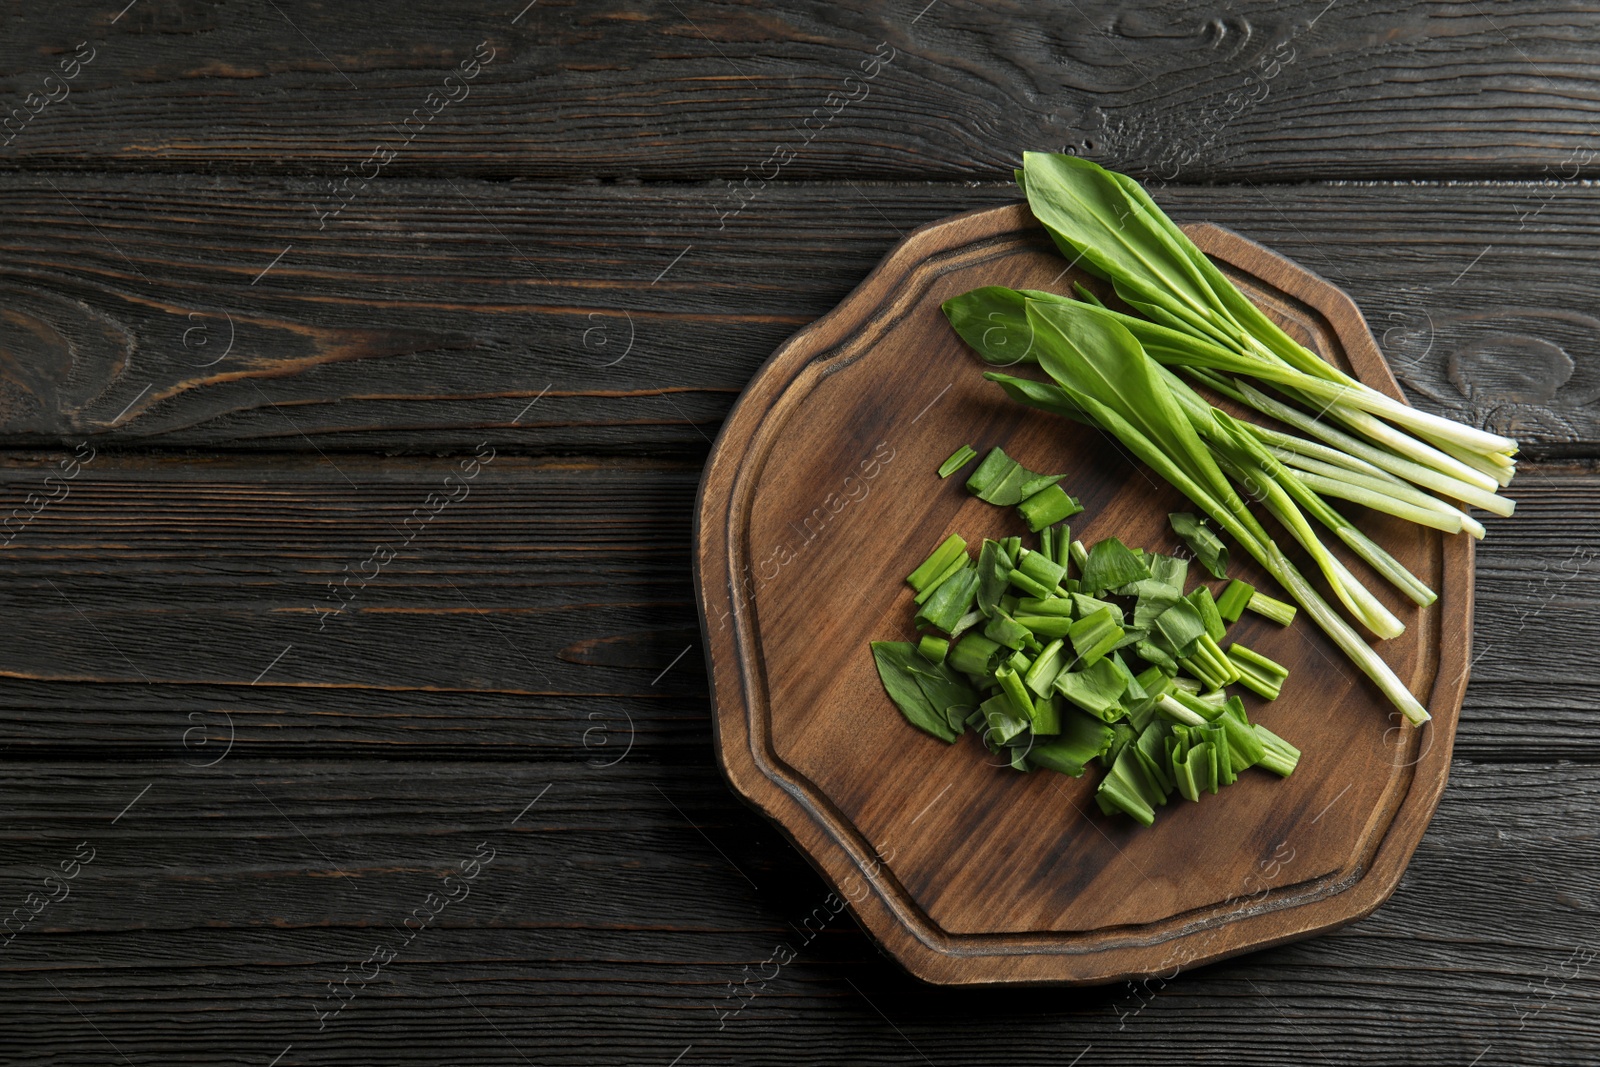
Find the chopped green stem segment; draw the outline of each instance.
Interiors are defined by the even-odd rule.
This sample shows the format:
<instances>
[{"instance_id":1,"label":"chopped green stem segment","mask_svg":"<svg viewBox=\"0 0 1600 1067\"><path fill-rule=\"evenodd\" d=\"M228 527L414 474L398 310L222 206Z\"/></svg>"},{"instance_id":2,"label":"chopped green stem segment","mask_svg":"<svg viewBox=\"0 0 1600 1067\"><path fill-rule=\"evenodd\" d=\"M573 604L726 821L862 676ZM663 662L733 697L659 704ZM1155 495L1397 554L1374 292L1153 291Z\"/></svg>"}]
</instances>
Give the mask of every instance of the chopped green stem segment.
<instances>
[{"instance_id":1,"label":"chopped green stem segment","mask_svg":"<svg viewBox=\"0 0 1600 1067\"><path fill-rule=\"evenodd\" d=\"M1057 485L1050 485L1023 500L1017 510L1032 532L1038 532L1083 510L1079 501L1066 493Z\"/></svg>"},{"instance_id":2,"label":"chopped green stem segment","mask_svg":"<svg viewBox=\"0 0 1600 1067\"><path fill-rule=\"evenodd\" d=\"M1260 591L1253 591L1247 603L1248 609L1269 619L1284 627L1291 624L1297 612L1294 605L1275 599Z\"/></svg>"},{"instance_id":3,"label":"chopped green stem segment","mask_svg":"<svg viewBox=\"0 0 1600 1067\"><path fill-rule=\"evenodd\" d=\"M952 534L919 566L908 576L907 581L919 593L931 585L938 584L933 580L946 572L953 562L966 556L966 541L958 535Z\"/></svg>"},{"instance_id":4,"label":"chopped green stem segment","mask_svg":"<svg viewBox=\"0 0 1600 1067\"><path fill-rule=\"evenodd\" d=\"M938 469L938 474L941 479L946 478L967 464L978 453L969 445L963 445L940 465Z\"/></svg>"},{"instance_id":5,"label":"chopped green stem segment","mask_svg":"<svg viewBox=\"0 0 1600 1067\"><path fill-rule=\"evenodd\" d=\"M987 625L984 632L986 636L1003 646L1015 650L1023 648L1030 636L1030 631L1004 612L998 610Z\"/></svg>"},{"instance_id":6,"label":"chopped green stem segment","mask_svg":"<svg viewBox=\"0 0 1600 1067\"><path fill-rule=\"evenodd\" d=\"M1218 689L1233 682L1239 681L1239 673L1209 634L1203 634L1196 640L1193 654L1179 661L1181 666L1210 689Z\"/></svg>"},{"instance_id":7,"label":"chopped green stem segment","mask_svg":"<svg viewBox=\"0 0 1600 1067\"><path fill-rule=\"evenodd\" d=\"M1007 578L1010 584L1025 592L1031 597L1040 598L1050 597L1053 593L1053 586L1048 586L1039 582L1020 569L1014 569L1008 572Z\"/></svg>"},{"instance_id":8,"label":"chopped green stem segment","mask_svg":"<svg viewBox=\"0 0 1600 1067\"><path fill-rule=\"evenodd\" d=\"M1237 622L1255 591L1253 586L1240 580L1233 580L1226 588L1222 596L1216 600L1217 612L1226 623Z\"/></svg>"},{"instance_id":9,"label":"chopped green stem segment","mask_svg":"<svg viewBox=\"0 0 1600 1067\"><path fill-rule=\"evenodd\" d=\"M1085 667L1093 665L1118 645L1124 635L1123 629L1118 625L1112 607L1106 607L1073 623L1069 631L1069 638L1077 654L1077 662Z\"/></svg>"},{"instance_id":10,"label":"chopped green stem segment","mask_svg":"<svg viewBox=\"0 0 1600 1067\"><path fill-rule=\"evenodd\" d=\"M1202 585L1197 587L1187 598L1195 607L1203 621L1207 632L1214 642L1223 640L1226 632L1226 628L1210 589Z\"/></svg>"},{"instance_id":11,"label":"chopped green stem segment","mask_svg":"<svg viewBox=\"0 0 1600 1067\"><path fill-rule=\"evenodd\" d=\"M1028 630L1035 638L1049 640L1066 637L1075 624L1073 618L1056 615L1039 615L1017 614L1015 621Z\"/></svg>"},{"instance_id":12,"label":"chopped green stem segment","mask_svg":"<svg viewBox=\"0 0 1600 1067\"><path fill-rule=\"evenodd\" d=\"M918 651L925 658L934 663L942 663L946 660L950 644L948 639L929 634L921 638L918 645Z\"/></svg>"},{"instance_id":13,"label":"chopped green stem segment","mask_svg":"<svg viewBox=\"0 0 1600 1067\"><path fill-rule=\"evenodd\" d=\"M1013 707L1024 713L1031 723L1034 717L1034 704L1021 678L1008 664L997 669L995 677L1003 692L1011 701Z\"/></svg>"},{"instance_id":14,"label":"chopped green stem segment","mask_svg":"<svg viewBox=\"0 0 1600 1067\"><path fill-rule=\"evenodd\" d=\"M1053 690L1053 683L1063 666L1064 640L1058 637L1046 645L1027 671L1024 681L1028 688L1039 698L1047 697Z\"/></svg>"},{"instance_id":15,"label":"chopped green stem segment","mask_svg":"<svg viewBox=\"0 0 1600 1067\"><path fill-rule=\"evenodd\" d=\"M966 615L975 598L979 582L978 569L964 562L961 569L935 588L915 616L916 621L926 623L948 634L952 634Z\"/></svg>"},{"instance_id":16,"label":"chopped green stem segment","mask_svg":"<svg viewBox=\"0 0 1600 1067\"><path fill-rule=\"evenodd\" d=\"M1042 552L1028 552L1017 566L1019 570L1038 583L1052 590L1064 577L1065 569Z\"/></svg>"},{"instance_id":17,"label":"chopped green stem segment","mask_svg":"<svg viewBox=\"0 0 1600 1067\"><path fill-rule=\"evenodd\" d=\"M1301 755L1299 750L1262 725L1254 724L1254 730L1264 747L1264 752L1257 765L1265 768L1282 777L1287 777L1295 770Z\"/></svg>"},{"instance_id":18,"label":"chopped green stem segment","mask_svg":"<svg viewBox=\"0 0 1600 1067\"><path fill-rule=\"evenodd\" d=\"M1289 669L1235 641L1227 650L1227 654L1238 676L1239 683L1268 700L1275 700L1280 695L1282 686L1289 674Z\"/></svg>"},{"instance_id":19,"label":"chopped green stem segment","mask_svg":"<svg viewBox=\"0 0 1600 1067\"><path fill-rule=\"evenodd\" d=\"M1070 526L1064 524L1052 528L1054 532L1052 550L1050 554L1051 558L1063 568L1063 580L1070 575L1071 562L1070 547L1072 539Z\"/></svg>"},{"instance_id":20,"label":"chopped green stem segment","mask_svg":"<svg viewBox=\"0 0 1600 1067\"><path fill-rule=\"evenodd\" d=\"M1002 646L988 637L978 633L971 633L966 635L951 649L946 658L948 665L970 676L982 676L986 677L992 673L990 668L991 658Z\"/></svg>"},{"instance_id":21,"label":"chopped green stem segment","mask_svg":"<svg viewBox=\"0 0 1600 1067\"><path fill-rule=\"evenodd\" d=\"M964 552L951 562L946 570L935 577L914 599L915 604L923 604L928 600L951 578L969 566L970 561Z\"/></svg>"}]
</instances>

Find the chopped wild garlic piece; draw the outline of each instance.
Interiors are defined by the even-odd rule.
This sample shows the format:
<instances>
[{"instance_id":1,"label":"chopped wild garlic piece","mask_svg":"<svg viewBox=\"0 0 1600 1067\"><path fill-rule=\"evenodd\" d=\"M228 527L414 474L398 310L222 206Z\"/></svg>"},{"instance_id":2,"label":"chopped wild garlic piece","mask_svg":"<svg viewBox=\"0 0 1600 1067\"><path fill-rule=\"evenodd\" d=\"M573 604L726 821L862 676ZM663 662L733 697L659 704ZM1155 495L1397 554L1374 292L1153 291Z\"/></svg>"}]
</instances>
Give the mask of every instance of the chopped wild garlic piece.
<instances>
[{"instance_id":1,"label":"chopped wild garlic piece","mask_svg":"<svg viewBox=\"0 0 1600 1067\"><path fill-rule=\"evenodd\" d=\"M1216 602L1218 613L1225 622L1232 623L1239 619L1255 591L1253 586L1240 580L1232 580Z\"/></svg>"},{"instance_id":2,"label":"chopped wild garlic piece","mask_svg":"<svg viewBox=\"0 0 1600 1067\"><path fill-rule=\"evenodd\" d=\"M931 590L931 594L916 614L915 621L925 622L948 634L958 626L972 605L978 587L978 574L975 567L966 565L936 588Z\"/></svg>"},{"instance_id":3,"label":"chopped wild garlic piece","mask_svg":"<svg viewBox=\"0 0 1600 1067\"><path fill-rule=\"evenodd\" d=\"M1075 777L1081 776L1090 761L1103 755L1111 744L1114 736L1114 730L1101 721L1072 708L1059 711L1060 720L1057 734L1046 741L1034 745L1028 752L1028 760L1033 765L1050 769Z\"/></svg>"},{"instance_id":4,"label":"chopped wild garlic piece","mask_svg":"<svg viewBox=\"0 0 1600 1067\"><path fill-rule=\"evenodd\" d=\"M1225 636L1226 628L1210 589L1202 585L1198 587L1187 598L1197 609L1205 625L1206 631L1214 641L1221 641Z\"/></svg>"},{"instance_id":5,"label":"chopped wild garlic piece","mask_svg":"<svg viewBox=\"0 0 1600 1067\"><path fill-rule=\"evenodd\" d=\"M1280 695L1282 686L1289 674L1288 669L1235 641L1227 650L1227 654L1239 676L1238 682L1268 700L1275 700Z\"/></svg>"},{"instance_id":6,"label":"chopped wild garlic piece","mask_svg":"<svg viewBox=\"0 0 1600 1067\"><path fill-rule=\"evenodd\" d=\"M1015 615L1015 621L1027 629L1035 638L1049 640L1064 637L1069 633L1074 624L1071 618L1055 615L1032 615L1022 614Z\"/></svg>"},{"instance_id":7,"label":"chopped wild garlic piece","mask_svg":"<svg viewBox=\"0 0 1600 1067\"><path fill-rule=\"evenodd\" d=\"M1030 635L1030 631L1002 611L997 611L986 626L984 634L1004 647L1016 650L1023 648Z\"/></svg>"},{"instance_id":8,"label":"chopped wild garlic piece","mask_svg":"<svg viewBox=\"0 0 1600 1067\"><path fill-rule=\"evenodd\" d=\"M945 660L948 665L970 676L987 676L991 674L990 667L991 656L1002 646L980 633L969 633L962 638L949 652Z\"/></svg>"},{"instance_id":9,"label":"chopped wild garlic piece","mask_svg":"<svg viewBox=\"0 0 1600 1067\"><path fill-rule=\"evenodd\" d=\"M1083 510L1079 501L1066 493L1057 485L1052 485L1024 498L1018 506L1019 514L1032 532L1039 532L1064 519L1077 514Z\"/></svg>"},{"instance_id":10,"label":"chopped wild garlic piece","mask_svg":"<svg viewBox=\"0 0 1600 1067\"><path fill-rule=\"evenodd\" d=\"M976 451L969 445L963 445L940 465L938 469L938 474L941 479L946 478L962 467L977 455Z\"/></svg>"},{"instance_id":11,"label":"chopped wild garlic piece","mask_svg":"<svg viewBox=\"0 0 1600 1067\"><path fill-rule=\"evenodd\" d=\"M1288 777L1296 768L1301 754L1299 750L1260 724L1255 724L1253 728L1263 744L1264 752L1257 765L1265 768L1282 777Z\"/></svg>"},{"instance_id":12,"label":"chopped wild garlic piece","mask_svg":"<svg viewBox=\"0 0 1600 1067\"><path fill-rule=\"evenodd\" d=\"M1069 630L1069 637L1078 657L1077 662L1085 666L1092 665L1112 650L1124 636L1122 628L1117 624L1111 608L1107 607L1075 622Z\"/></svg>"},{"instance_id":13,"label":"chopped wild garlic piece","mask_svg":"<svg viewBox=\"0 0 1600 1067\"><path fill-rule=\"evenodd\" d=\"M1021 503L1025 496L1030 496L1061 480L1063 475L1039 475L1023 467L997 447L991 450L967 481L966 488L981 500L1003 506L1012 506Z\"/></svg>"},{"instance_id":14,"label":"chopped wild garlic piece","mask_svg":"<svg viewBox=\"0 0 1600 1067\"><path fill-rule=\"evenodd\" d=\"M907 580L919 594L932 585L936 584L935 579L945 574L957 559L966 557L966 541L958 535L952 534L919 566L908 576Z\"/></svg>"},{"instance_id":15,"label":"chopped wild garlic piece","mask_svg":"<svg viewBox=\"0 0 1600 1067\"><path fill-rule=\"evenodd\" d=\"M1249 600L1247 606L1250 610L1284 626L1290 625L1298 611L1295 606L1273 598L1259 591L1254 591Z\"/></svg>"},{"instance_id":16,"label":"chopped wild garlic piece","mask_svg":"<svg viewBox=\"0 0 1600 1067\"><path fill-rule=\"evenodd\" d=\"M1102 658L1089 667L1078 670L1062 671L1055 679L1056 691L1083 710L1095 714L1110 723L1122 715L1120 700L1126 688L1126 681L1116 669L1112 660Z\"/></svg>"},{"instance_id":17,"label":"chopped wild garlic piece","mask_svg":"<svg viewBox=\"0 0 1600 1067\"><path fill-rule=\"evenodd\" d=\"M1186 542L1202 565L1217 579L1227 579L1228 549L1214 531L1200 518L1191 513L1170 513L1169 520L1175 533Z\"/></svg>"},{"instance_id":18,"label":"chopped wild garlic piece","mask_svg":"<svg viewBox=\"0 0 1600 1067\"><path fill-rule=\"evenodd\" d=\"M1065 568L1040 552L1028 552L1016 568L1037 582L1053 591L1065 575Z\"/></svg>"},{"instance_id":19,"label":"chopped wild garlic piece","mask_svg":"<svg viewBox=\"0 0 1600 1067\"><path fill-rule=\"evenodd\" d=\"M1094 594L1151 577L1148 565L1130 551L1118 538L1112 537L1101 541L1088 551L1079 573L1080 586L1088 593Z\"/></svg>"}]
</instances>

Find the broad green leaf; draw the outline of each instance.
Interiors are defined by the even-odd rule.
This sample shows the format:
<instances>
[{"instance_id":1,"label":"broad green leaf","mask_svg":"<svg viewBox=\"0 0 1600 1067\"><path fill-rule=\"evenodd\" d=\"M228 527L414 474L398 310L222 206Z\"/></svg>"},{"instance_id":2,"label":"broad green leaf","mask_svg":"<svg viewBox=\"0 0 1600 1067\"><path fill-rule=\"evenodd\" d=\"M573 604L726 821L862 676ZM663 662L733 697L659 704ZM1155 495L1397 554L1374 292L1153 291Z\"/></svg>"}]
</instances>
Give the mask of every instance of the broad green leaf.
<instances>
[{"instance_id":1,"label":"broad green leaf","mask_svg":"<svg viewBox=\"0 0 1600 1067\"><path fill-rule=\"evenodd\" d=\"M943 708L936 708L925 693L911 667L920 657L914 645L904 642L872 642L871 646L878 673L887 693L908 721L926 732L947 742L954 742L958 734L951 727Z\"/></svg>"},{"instance_id":2,"label":"broad green leaf","mask_svg":"<svg viewBox=\"0 0 1600 1067\"><path fill-rule=\"evenodd\" d=\"M1032 212L1046 227L1069 260L1082 263L1090 271L1112 282L1119 296L1133 305L1152 304L1190 324L1195 329L1216 331L1215 299L1192 262L1109 171L1087 160L1066 154L1024 153L1025 189Z\"/></svg>"},{"instance_id":3,"label":"broad green leaf","mask_svg":"<svg viewBox=\"0 0 1600 1067\"><path fill-rule=\"evenodd\" d=\"M1053 383L1034 381L990 371L985 373L984 377L999 384L1011 398L1021 403L1077 421L1093 425L1092 421L1060 387Z\"/></svg>"},{"instance_id":4,"label":"broad green leaf","mask_svg":"<svg viewBox=\"0 0 1600 1067\"><path fill-rule=\"evenodd\" d=\"M1016 291L1002 286L988 286L971 290L944 302L942 308L953 328L984 360L992 365L1004 367L1038 362L1033 350L1032 329L1024 313L1025 297Z\"/></svg>"},{"instance_id":5,"label":"broad green leaf","mask_svg":"<svg viewBox=\"0 0 1600 1067\"><path fill-rule=\"evenodd\" d=\"M1151 576L1148 566L1136 556L1117 537L1109 537L1098 542L1089 550L1087 562L1080 577L1083 588L1095 593L1147 579Z\"/></svg>"},{"instance_id":6,"label":"broad green leaf","mask_svg":"<svg viewBox=\"0 0 1600 1067\"><path fill-rule=\"evenodd\" d=\"M1083 303L1047 303L1030 301L1026 310L1037 331L1041 365L1059 383L1113 407L1146 438L1160 447L1219 500L1233 506L1237 497L1167 386L1132 334L1106 312Z\"/></svg>"}]
</instances>

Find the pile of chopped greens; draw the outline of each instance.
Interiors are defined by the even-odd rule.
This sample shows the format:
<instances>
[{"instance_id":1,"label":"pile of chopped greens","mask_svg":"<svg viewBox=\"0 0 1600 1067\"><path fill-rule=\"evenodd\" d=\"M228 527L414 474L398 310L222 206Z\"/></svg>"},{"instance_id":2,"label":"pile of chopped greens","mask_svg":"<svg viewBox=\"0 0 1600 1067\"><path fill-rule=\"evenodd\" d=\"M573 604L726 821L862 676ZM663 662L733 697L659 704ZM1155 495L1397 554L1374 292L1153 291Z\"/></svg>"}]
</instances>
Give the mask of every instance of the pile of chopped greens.
<instances>
[{"instance_id":1,"label":"pile of chopped greens","mask_svg":"<svg viewBox=\"0 0 1600 1067\"><path fill-rule=\"evenodd\" d=\"M1300 752L1266 728L1249 721L1242 701L1224 688L1235 683L1270 700L1279 696L1288 669L1235 641L1224 646L1228 626L1250 609L1287 626L1295 609L1234 580L1217 597L1203 582L1186 594L1189 560L1129 547L1113 536L1086 547L1059 521L1083 509L1057 485L1063 477L1034 474L996 447L984 458L966 483L970 492L991 503L1016 507L1038 538L1038 548L1025 547L1020 536L983 541L975 562L966 541L953 533L910 575L921 641L872 643L879 676L891 698L912 725L952 743L971 726L989 748L1020 772L1042 768L1077 777L1096 761L1107 770L1096 796L1107 814L1122 811L1147 826L1174 792L1194 802L1256 765L1284 777L1293 772ZM1193 515L1174 514L1171 524L1213 574L1224 579L1225 549L1201 557L1199 545L1216 536ZM965 447L939 468L945 478L977 455Z\"/></svg>"},{"instance_id":2,"label":"pile of chopped greens","mask_svg":"<svg viewBox=\"0 0 1600 1067\"><path fill-rule=\"evenodd\" d=\"M1027 152L1018 177L1034 214L1070 259L1107 282L1129 313L1113 309L1080 285L1076 298L1034 290L981 287L946 302L943 309L959 334L992 366L1039 365L1048 381L987 372L1015 400L1102 429L1183 493L1218 529L1189 514L1173 521L1207 571L1220 577L1228 561L1223 532L1259 562L1412 723L1426 722L1428 713L1379 655L1287 556L1245 501L1258 502L1305 554L1354 623L1382 640L1400 635L1405 626L1320 539L1313 522L1328 530L1371 570L1421 607L1438 598L1429 587L1337 511L1329 500L1346 501L1448 533L1485 534L1468 506L1508 517L1515 504L1498 492L1514 475L1516 441L1411 408L1351 377L1296 342L1250 301L1166 216L1136 181L1074 156ZM1213 405L1203 390L1274 420L1273 426L1237 418Z\"/></svg>"}]
</instances>

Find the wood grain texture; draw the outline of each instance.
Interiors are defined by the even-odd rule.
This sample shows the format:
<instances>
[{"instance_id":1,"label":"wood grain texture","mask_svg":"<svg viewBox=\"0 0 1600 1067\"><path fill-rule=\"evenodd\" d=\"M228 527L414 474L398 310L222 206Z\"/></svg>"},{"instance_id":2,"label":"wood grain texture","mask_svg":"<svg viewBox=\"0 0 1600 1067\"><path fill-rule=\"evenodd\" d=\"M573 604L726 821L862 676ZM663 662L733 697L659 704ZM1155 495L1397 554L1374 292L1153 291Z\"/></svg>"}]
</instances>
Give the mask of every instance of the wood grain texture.
<instances>
[{"instance_id":1,"label":"wood grain texture","mask_svg":"<svg viewBox=\"0 0 1600 1067\"><path fill-rule=\"evenodd\" d=\"M0 238L0 443L74 445L87 436L125 445L279 450L470 450L487 436L506 450L671 455L699 460L748 377L784 338L840 301L905 231L958 210L1014 200L1014 186L781 185L720 230L712 186L564 188L466 181L388 181L322 232L315 228L312 185L284 179L0 175L9 222ZM1593 454L1600 439L1600 320L1582 310L1600 302L1600 277L1588 267L1600 252L1600 192L1579 185L1506 184L1164 187L1155 194L1182 221L1215 221L1275 248L1351 292L1380 337L1410 399L1421 407L1519 436L1532 456Z\"/></svg>"},{"instance_id":2,"label":"wood grain texture","mask_svg":"<svg viewBox=\"0 0 1600 1067\"><path fill-rule=\"evenodd\" d=\"M484 754L499 746L551 750L600 761L616 758L629 744L701 745L705 739L701 659L681 654L698 641L687 582L689 514L697 470L645 462L539 461L494 455L463 480L460 460L384 460L357 456L254 458L96 455L68 479L61 462L9 464L3 484L9 542L0 551L0 607L14 622L0 665L10 747L69 742L103 754L123 746L182 746L197 765L216 757L230 742L295 748L308 744L463 746ZM31 521L28 500L44 502Z\"/></svg>"},{"instance_id":3,"label":"wood grain texture","mask_svg":"<svg viewBox=\"0 0 1600 1067\"><path fill-rule=\"evenodd\" d=\"M606 762L625 749L676 762L701 758L711 745L703 659L688 570L691 510L699 466L641 461L535 461L503 455L482 472L470 497L439 512L405 558L394 560L346 612L318 629L317 606L330 610L327 582L360 565L439 485L445 461L290 455L118 456L106 452L90 463L66 490L0 550L0 594L12 636L0 651L0 758L175 756L199 764L213 759L231 735L237 752L290 758L304 752L405 759L549 756ZM1600 741L1591 729L1600 674L1586 650L1600 640L1600 557L1587 535L1600 518L1600 479L1585 469L1525 466L1513 491L1520 508L1512 520L1488 518L1489 536L1478 546L1473 670L1456 744L1469 759L1600 761ZM70 454L8 455L0 463L0 522L43 487ZM266 676L256 677L288 643L297 646Z\"/></svg>"},{"instance_id":4,"label":"wood grain texture","mask_svg":"<svg viewBox=\"0 0 1600 1067\"><path fill-rule=\"evenodd\" d=\"M1584 3L1499 2L1489 9L1447 2L1397 4L1370 0L1145 5L1136 10L1103 0L1064 5L789 3L776 8L725 2L455 4L394 9L365 1L333 8L143 2L124 14L75 0L13 20L0 85L8 109L24 108L29 95L65 91L44 81L80 41L97 50L61 99L17 127L5 156L33 168L242 169L322 175L330 182L361 173L379 143L397 153L384 172L555 178L725 179L756 189L763 178L950 179L1007 177L1022 147L1081 150L1116 168L1172 179L1531 176L1566 166L1576 149L1594 149L1600 13ZM482 41L492 58L469 84L444 82ZM881 45L888 64L862 67Z\"/></svg>"},{"instance_id":5,"label":"wood grain texture","mask_svg":"<svg viewBox=\"0 0 1600 1067\"><path fill-rule=\"evenodd\" d=\"M0 983L13 1010L0 1060L70 1066L132 1063L263 1065L293 1043L283 1063L664 1065L693 1045L683 1062L776 1064L851 1063L978 1063L1063 1064L1092 1044L1083 1062L1130 1064L1158 1059L1213 1064L1468 1063L1492 1045L1484 1062L1589 1065L1600 1052L1600 987L1581 953L1594 951L1600 769L1566 765L1494 766L1459 760L1438 813L1397 894L1371 918L1337 933L1150 982L1080 990L943 990L918 984L877 953L844 913L831 917L827 888L760 818L733 801L706 759L688 769L631 759L604 771L573 764L229 761L202 771L181 763L26 763L0 777L0 900L10 909L85 838L98 850L71 890L0 953ZM497 851L465 901L450 906L319 1034L315 1009L329 1007L327 984L354 971L481 841ZM795 957L773 974L778 945ZM513 829L507 824L549 785ZM151 785L118 823L109 820Z\"/></svg>"},{"instance_id":6,"label":"wood grain texture","mask_svg":"<svg viewBox=\"0 0 1600 1067\"><path fill-rule=\"evenodd\" d=\"M1020 528L1013 514L973 499L955 479L939 484L927 467L961 442L1003 447L1031 468L1063 472L1085 505L1073 535L1171 550L1165 517L1186 501L1133 464L1103 434L1018 406L975 372L983 367L941 314L942 301L986 283L1030 289L1093 279L1066 269L1023 205L957 215L911 233L842 305L781 347L743 394L707 464L697 505L695 563L712 689L718 758L734 789L793 838L885 949L921 979L942 984L1101 983L1219 958L1329 929L1367 914L1392 892L1442 790L1470 660L1472 542L1392 520L1368 521L1367 531L1439 594L1427 609L1379 594L1408 628L1380 653L1434 717L1424 734L1413 731L1321 632L1250 624L1239 636L1288 668L1298 685L1252 713L1308 754L1289 781L1246 780L1211 803L1165 810L1149 830L1093 812L1095 779L981 768L974 743L943 744L908 731L873 671L868 642L908 637L912 600L901 579L947 534L999 538ZM1291 263L1231 233L1203 224L1188 232L1255 301L1316 352L1377 389L1399 395L1376 344L1350 298ZM1302 842L1302 864L1290 873L1271 859L1291 836ZM1241 558L1229 570L1260 588L1278 588L1264 570Z\"/></svg>"},{"instance_id":7,"label":"wood grain texture","mask_svg":"<svg viewBox=\"0 0 1600 1067\"><path fill-rule=\"evenodd\" d=\"M900 234L934 218L1015 198L1009 186L918 183L1005 178L1020 147L1069 147L1149 176L1240 183L1157 191L1184 221L1219 220L1324 273L1358 297L1417 403L1516 431L1540 458L1595 455L1595 194L1591 191L1596 11L1562 3L1070 6L646 3L381 6L68 1L0 13L0 106L12 121L80 40L96 58L0 152L0 482L9 514L64 456L30 451L93 439L101 458L0 556L8 624L0 658L0 905L20 905L64 844L107 840L83 890L0 953L1 1064L347 1064L1042 1063L1101 1063L1594 1063L1600 1056L1592 965L1573 978L1574 952L1594 947L1595 559L1587 552L1600 498L1592 471L1524 467L1516 519L1496 522L1479 556L1476 655L1450 790L1396 897L1356 927L1135 990L948 992L913 984L840 914L807 940L828 890L711 771L704 677L694 641L686 555L694 473L739 391L780 340L840 301ZM511 453L588 457L489 469L505 480L438 515L415 558L387 566L372 601L399 611L352 613L275 666L312 668L277 685L262 648L338 565L365 560L382 523L434 491L432 453L469 454L484 439ZM400 957L325 1034L311 1010L458 857L550 783L534 845ZM363 189L371 157L484 39L496 59ZM813 137L814 116L882 39L896 58ZM451 615L441 575L471 593L553 680L545 685L482 614ZM1298 185L1339 178L1490 178L1466 185ZM752 979L785 941L800 952L770 983ZM70 591L104 635L61 605L45 578ZM777 143L804 148L765 186ZM104 636L133 652L154 683L108 652Z\"/></svg>"}]
</instances>

